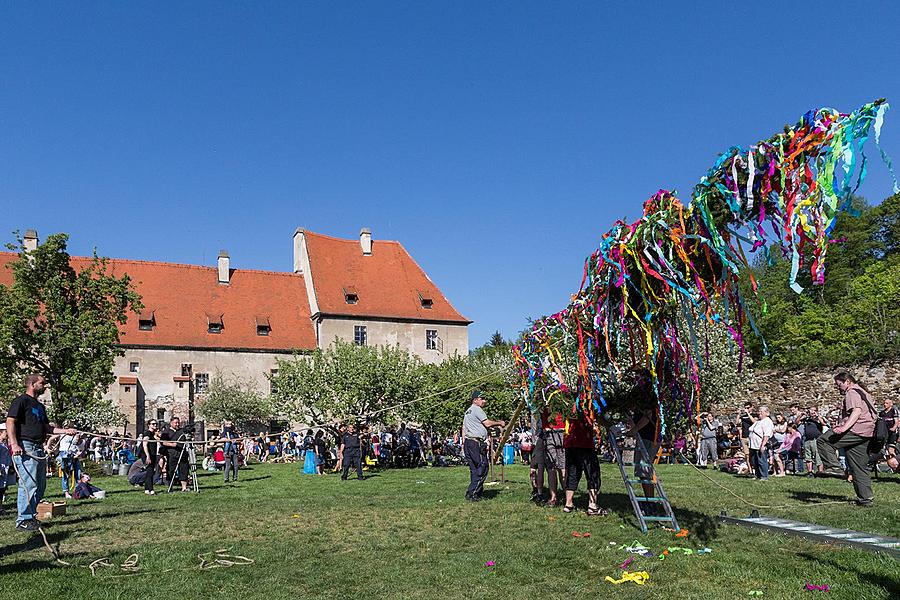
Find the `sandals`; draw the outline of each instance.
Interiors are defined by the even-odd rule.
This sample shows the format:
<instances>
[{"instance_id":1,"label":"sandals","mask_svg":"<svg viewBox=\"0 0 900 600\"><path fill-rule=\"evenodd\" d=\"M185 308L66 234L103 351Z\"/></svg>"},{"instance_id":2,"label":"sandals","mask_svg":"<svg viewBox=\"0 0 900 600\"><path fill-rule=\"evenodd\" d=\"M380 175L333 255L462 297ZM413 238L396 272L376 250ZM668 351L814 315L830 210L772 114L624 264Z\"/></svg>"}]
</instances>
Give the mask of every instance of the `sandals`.
<instances>
[{"instance_id":1,"label":"sandals","mask_svg":"<svg viewBox=\"0 0 900 600\"><path fill-rule=\"evenodd\" d=\"M607 509L599 507L588 507L587 512L587 516L608 516L611 512Z\"/></svg>"},{"instance_id":2,"label":"sandals","mask_svg":"<svg viewBox=\"0 0 900 600\"><path fill-rule=\"evenodd\" d=\"M571 513L575 511L576 510L575 506L564 506L563 508L563 512L567 513Z\"/></svg>"}]
</instances>

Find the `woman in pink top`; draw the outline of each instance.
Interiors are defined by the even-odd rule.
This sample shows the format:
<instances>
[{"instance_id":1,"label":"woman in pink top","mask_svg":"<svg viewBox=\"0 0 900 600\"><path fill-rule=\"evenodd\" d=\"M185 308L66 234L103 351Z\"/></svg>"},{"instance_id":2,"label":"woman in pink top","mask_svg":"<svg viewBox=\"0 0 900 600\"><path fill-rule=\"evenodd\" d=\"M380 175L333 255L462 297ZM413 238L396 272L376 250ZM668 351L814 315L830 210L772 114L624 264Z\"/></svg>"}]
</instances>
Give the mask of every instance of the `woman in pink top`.
<instances>
[{"instance_id":1,"label":"woman in pink top","mask_svg":"<svg viewBox=\"0 0 900 600\"><path fill-rule=\"evenodd\" d=\"M785 464L792 465L796 471L796 462L799 458L802 441L802 437L797 429L796 424L791 423L787 425L785 436L779 448L777 453L779 457L780 472L776 472L775 477L781 477L785 476Z\"/></svg>"},{"instance_id":2,"label":"woman in pink top","mask_svg":"<svg viewBox=\"0 0 900 600\"><path fill-rule=\"evenodd\" d=\"M871 506L874 498L870 477L867 467L868 459L868 444L874 433L877 415L865 388L850 373L840 372L834 378L836 387L844 396L839 420L836 426L822 435L817 441L817 447L826 470L820 475L845 477L838 458L838 449L845 449L847 464L856 494L856 503L860 506Z\"/></svg>"}]
</instances>

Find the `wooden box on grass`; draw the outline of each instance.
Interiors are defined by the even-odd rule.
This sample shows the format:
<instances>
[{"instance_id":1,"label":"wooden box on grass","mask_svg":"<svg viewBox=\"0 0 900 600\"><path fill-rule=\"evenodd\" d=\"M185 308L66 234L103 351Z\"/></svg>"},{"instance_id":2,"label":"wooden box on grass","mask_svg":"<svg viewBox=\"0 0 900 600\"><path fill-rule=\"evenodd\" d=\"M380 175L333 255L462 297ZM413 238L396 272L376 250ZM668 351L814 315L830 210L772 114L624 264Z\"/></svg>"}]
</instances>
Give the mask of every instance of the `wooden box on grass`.
<instances>
[{"instance_id":1,"label":"wooden box on grass","mask_svg":"<svg viewBox=\"0 0 900 600\"><path fill-rule=\"evenodd\" d=\"M37 516L38 520L45 520L54 517L62 516L66 514L66 502L62 501L58 502L40 502L37 507Z\"/></svg>"}]
</instances>

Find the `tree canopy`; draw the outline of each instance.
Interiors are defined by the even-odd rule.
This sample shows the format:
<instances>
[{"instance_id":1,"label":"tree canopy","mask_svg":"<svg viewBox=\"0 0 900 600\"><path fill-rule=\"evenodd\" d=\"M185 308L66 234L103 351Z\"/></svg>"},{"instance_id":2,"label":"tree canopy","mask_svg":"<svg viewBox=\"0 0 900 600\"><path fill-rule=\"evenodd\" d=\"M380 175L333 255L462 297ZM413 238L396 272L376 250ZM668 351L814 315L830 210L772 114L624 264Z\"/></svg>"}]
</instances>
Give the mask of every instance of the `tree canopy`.
<instances>
[{"instance_id":1,"label":"tree canopy","mask_svg":"<svg viewBox=\"0 0 900 600\"><path fill-rule=\"evenodd\" d=\"M748 338L754 357L761 366L785 368L819 365L843 364L892 356L898 353L897 335L900 330L900 211L900 193L873 207L857 197L853 204L859 216L843 213L839 216L835 230L838 237L828 250L827 259L826 282L824 286L812 286L809 280L797 279L805 288L802 294L795 294L787 285L790 261L778 256L770 263L758 261L755 268L763 303L757 313L759 327L768 347L769 355L764 357L761 342Z\"/></svg>"},{"instance_id":2,"label":"tree canopy","mask_svg":"<svg viewBox=\"0 0 900 600\"><path fill-rule=\"evenodd\" d=\"M220 423L227 417L240 427L245 428L251 424L263 423L278 415L270 398L260 393L257 385L251 380L217 371L211 379L208 387L197 406L197 413L209 423Z\"/></svg>"},{"instance_id":3,"label":"tree canopy","mask_svg":"<svg viewBox=\"0 0 900 600\"><path fill-rule=\"evenodd\" d=\"M9 286L0 285L0 382L2 396L7 399L20 390L26 373L43 374L51 386L50 416L59 422L68 418L83 426L119 423L123 416L102 396L114 381L113 367L115 357L124 355L119 343L119 325L126 323L129 312L138 313L143 307L128 275L117 277L108 272L108 261L94 254L80 271L73 268L67 249L67 234L54 234L34 250L28 252L21 237L7 248L19 253L19 259L12 263L13 283Z\"/></svg>"}]
</instances>

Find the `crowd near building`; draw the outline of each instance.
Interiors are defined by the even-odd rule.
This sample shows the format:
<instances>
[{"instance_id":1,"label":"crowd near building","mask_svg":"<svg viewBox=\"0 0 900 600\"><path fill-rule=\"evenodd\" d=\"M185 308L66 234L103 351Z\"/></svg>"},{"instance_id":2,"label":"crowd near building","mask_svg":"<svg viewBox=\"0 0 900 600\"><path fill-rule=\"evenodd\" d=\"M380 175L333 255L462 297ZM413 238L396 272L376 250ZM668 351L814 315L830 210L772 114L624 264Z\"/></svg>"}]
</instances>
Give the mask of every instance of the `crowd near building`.
<instances>
[{"instance_id":1,"label":"crowd near building","mask_svg":"<svg viewBox=\"0 0 900 600\"><path fill-rule=\"evenodd\" d=\"M269 377L277 371L277 359L328 347L336 338L359 345L399 346L429 363L439 363L452 356L468 353L468 319L461 315L399 241L374 240L370 229L362 228L358 239L342 239L298 229L293 234L293 270L285 272L233 268L228 251L220 251L214 267L113 258L109 260L109 273L116 276L129 275L145 307L140 314L132 314L120 329L120 341L124 354L115 360L115 382L106 393L126 419L125 432L138 434L149 419L167 422L173 414L192 419L191 407L205 393L214 374L220 372L254 382L262 392L269 392ZM11 285L13 272L7 267L19 255L0 251L0 284ZM24 238L26 250L38 247L37 232L28 230ZM92 259L72 256L73 268L85 267Z\"/></svg>"}]
</instances>

